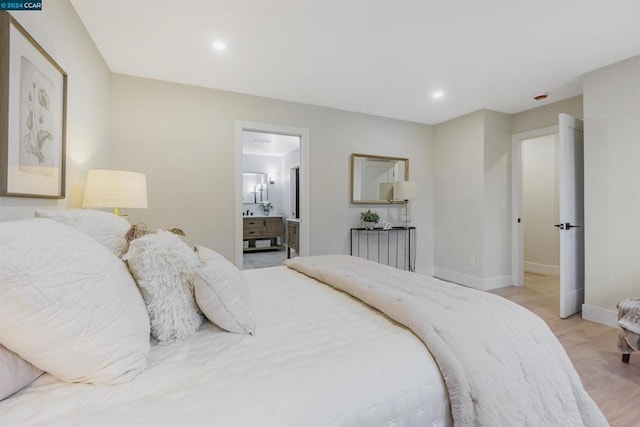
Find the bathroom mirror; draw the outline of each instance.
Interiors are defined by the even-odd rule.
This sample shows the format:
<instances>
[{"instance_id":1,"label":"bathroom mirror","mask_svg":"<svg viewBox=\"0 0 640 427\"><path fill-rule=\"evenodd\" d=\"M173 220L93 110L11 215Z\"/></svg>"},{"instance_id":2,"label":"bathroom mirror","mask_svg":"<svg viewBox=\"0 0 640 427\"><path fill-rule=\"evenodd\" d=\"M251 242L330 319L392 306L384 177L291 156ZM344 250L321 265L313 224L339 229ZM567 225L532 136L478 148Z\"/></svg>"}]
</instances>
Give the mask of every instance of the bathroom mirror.
<instances>
[{"instance_id":1,"label":"bathroom mirror","mask_svg":"<svg viewBox=\"0 0 640 427\"><path fill-rule=\"evenodd\" d=\"M409 159L405 158L389 157L373 155L359 154L351 154L351 203L358 204L374 204L393 203L393 183L396 181L404 181L409 180Z\"/></svg>"},{"instance_id":2,"label":"bathroom mirror","mask_svg":"<svg viewBox=\"0 0 640 427\"><path fill-rule=\"evenodd\" d=\"M268 201L268 181L266 173L248 173L246 171L243 175L243 193L242 195L244 204L255 204L264 201Z\"/></svg>"}]
</instances>

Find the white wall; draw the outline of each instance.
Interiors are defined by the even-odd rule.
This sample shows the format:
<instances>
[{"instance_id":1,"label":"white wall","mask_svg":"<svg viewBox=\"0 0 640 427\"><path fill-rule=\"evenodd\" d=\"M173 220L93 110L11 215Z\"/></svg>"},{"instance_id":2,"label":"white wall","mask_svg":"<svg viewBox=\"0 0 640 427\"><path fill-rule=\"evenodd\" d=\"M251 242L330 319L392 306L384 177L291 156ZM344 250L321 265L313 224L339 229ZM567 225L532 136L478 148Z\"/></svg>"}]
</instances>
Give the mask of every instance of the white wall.
<instances>
[{"instance_id":1,"label":"white wall","mask_svg":"<svg viewBox=\"0 0 640 427\"><path fill-rule=\"evenodd\" d=\"M468 283L484 277L483 211L484 201L484 113L479 111L436 125L434 135L435 143L434 160L434 267L437 276L450 278L455 281ZM469 257L475 257L475 265L470 265ZM458 279L451 277L455 273Z\"/></svg>"},{"instance_id":2,"label":"white wall","mask_svg":"<svg viewBox=\"0 0 640 427\"><path fill-rule=\"evenodd\" d=\"M484 221L484 289L489 289L511 285L511 204L509 200L511 191L510 183L511 133L511 117L507 114L483 109L484 121Z\"/></svg>"},{"instance_id":3,"label":"white wall","mask_svg":"<svg viewBox=\"0 0 640 427\"><path fill-rule=\"evenodd\" d=\"M432 133L430 126L332 109L122 75L113 75L112 86L113 148L112 155L116 167L148 173L149 209L136 211L132 219L145 222L152 227L180 226L186 231L188 240L211 247L233 260L235 242L234 225L236 215L241 215L234 206L233 179L240 171L234 170L235 126L236 120L310 129L310 208L310 254L349 253L349 228L359 223L359 213L368 208L376 209L384 216L397 216L402 207L350 205L349 190L349 155L354 152L410 158L410 178L420 183L418 198L412 202L413 222L418 228L417 268L430 269L433 261L432 232L433 205Z\"/></svg>"},{"instance_id":4,"label":"white wall","mask_svg":"<svg viewBox=\"0 0 640 427\"><path fill-rule=\"evenodd\" d=\"M510 248L509 169L511 120L509 115L486 110L482 110L435 125L435 159L434 268L436 276L459 283L481 289L488 289L508 285L510 281Z\"/></svg>"},{"instance_id":5,"label":"white wall","mask_svg":"<svg viewBox=\"0 0 640 427\"><path fill-rule=\"evenodd\" d=\"M522 213L524 233L524 267L525 271L542 274L559 274L559 230L552 225L559 223L558 146L558 135L554 134L526 140L522 142Z\"/></svg>"},{"instance_id":6,"label":"white wall","mask_svg":"<svg viewBox=\"0 0 640 427\"><path fill-rule=\"evenodd\" d=\"M524 132L558 125L558 118L560 113L564 113L579 118L583 118L583 96L577 96L575 97L551 103L535 108L517 113L511 116L512 128L512 134L516 134Z\"/></svg>"},{"instance_id":7,"label":"white wall","mask_svg":"<svg viewBox=\"0 0 640 427\"><path fill-rule=\"evenodd\" d=\"M623 297L640 297L640 55L630 59L594 71L584 76L585 194L585 253L586 263L585 304L583 308L583 318L608 323L615 323L615 306Z\"/></svg>"},{"instance_id":8,"label":"white wall","mask_svg":"<svg viewBox=\"0 0 640 427\"><path fill-rule=\"evenodd\" d=\"M43 11L11 12L14 17L29 33L68 74L67 103L67 135L66 198L61 200L13 197L0 197L0 221L32 217L35 208L52 208L79 207L82 201L84 184L87 170L91 168L110 168L110 129L110 110L109 95L111 74L88 34L68 1L50 1L43 5Z\"/></svg>"}]
</instances>

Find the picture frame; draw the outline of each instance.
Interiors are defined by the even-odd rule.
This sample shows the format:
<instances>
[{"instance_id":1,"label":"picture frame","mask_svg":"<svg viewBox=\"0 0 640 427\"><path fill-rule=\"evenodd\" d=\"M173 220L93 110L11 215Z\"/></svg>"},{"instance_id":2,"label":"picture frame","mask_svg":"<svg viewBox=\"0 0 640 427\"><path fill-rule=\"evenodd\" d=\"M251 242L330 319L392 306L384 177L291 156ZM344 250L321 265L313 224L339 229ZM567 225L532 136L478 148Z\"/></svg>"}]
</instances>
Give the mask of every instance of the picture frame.
<instances>
[{"instance_id":1,"label":"picture frame","mask_svg":"<svg viewBox=\"0 0 640 427\"><path fill-rule=\"evenodd\" d=\"M63 199L65 195L67 74L30 34L9 13L2 11L0 17L0 196Z\"/></svg>"}]
</instances>

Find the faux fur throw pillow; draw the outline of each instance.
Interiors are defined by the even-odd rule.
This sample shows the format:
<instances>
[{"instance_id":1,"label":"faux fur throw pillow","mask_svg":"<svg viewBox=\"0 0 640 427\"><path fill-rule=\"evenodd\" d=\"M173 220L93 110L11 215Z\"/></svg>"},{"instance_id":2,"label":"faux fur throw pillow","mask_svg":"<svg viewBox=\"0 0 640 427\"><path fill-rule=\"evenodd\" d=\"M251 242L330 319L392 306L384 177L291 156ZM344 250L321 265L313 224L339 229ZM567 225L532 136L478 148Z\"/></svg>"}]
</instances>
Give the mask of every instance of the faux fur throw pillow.
<instances>
[{"instance_id":1,"label":"faux fur throw pillow","mask_svg":"<svg viewBox=\"0 0 640 427\"><path fill-rule=\"evenodd\" d=\"M151 334L161 343L166 343L184 340L195 333L202 323L202 317L195 302L191 284L193 279L194 273L200 262L196 253L176 235L170 232L161 230L156 234L147 234L130 242L129 249L123 258L128 262L129 268L140 289L148 311L151 325Z\"/></svg>"},{"instance_id":2,"label":"faux fur throw pillow","mask_svg":"<svg viewBox=\"0 0 640 427\"><path fill-rule=\"evenodd\" d=\"M146 224L142 223L137 223L130 226L124 237L128 245L132 240L133 240L141 237L145 235L153 233ZM179 236L185 236L184 231L178 228L173 228L165 230L170 232Z\"/></svg>"}]
</instances>

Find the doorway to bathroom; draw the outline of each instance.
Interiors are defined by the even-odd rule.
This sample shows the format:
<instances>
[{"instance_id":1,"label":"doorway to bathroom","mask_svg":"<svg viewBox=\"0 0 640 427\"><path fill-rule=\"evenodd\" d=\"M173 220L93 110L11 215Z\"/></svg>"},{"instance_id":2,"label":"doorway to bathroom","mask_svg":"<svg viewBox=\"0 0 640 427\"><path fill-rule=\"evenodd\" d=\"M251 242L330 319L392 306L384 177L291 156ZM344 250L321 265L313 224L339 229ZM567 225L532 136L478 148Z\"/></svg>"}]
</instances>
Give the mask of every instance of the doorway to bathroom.
<instances>
[{"instance_id":1,"label":"doorway to bathroom","mask_svg":"<svg viewBox=\"0 0 640 427\"><path fill-rule=\"evenodd\" d=\"M262 268L282 265L288 254L297 255L299 250L288 250L292 246L287 235L287 224L294 220L301 225L304 218L305 194L304 188L303 141L308 132L291 132L290 128L285 129L276 126L255 124L244 124L239 134L241 182L242 207L240 216L239 245L239 262L235 263L242 269Z\"/></svg>"}]
</instances>

